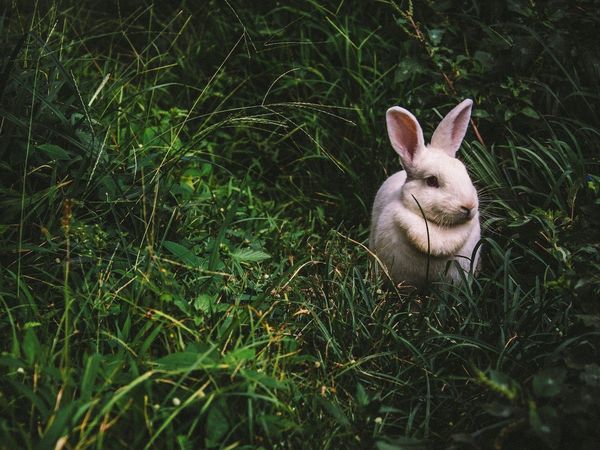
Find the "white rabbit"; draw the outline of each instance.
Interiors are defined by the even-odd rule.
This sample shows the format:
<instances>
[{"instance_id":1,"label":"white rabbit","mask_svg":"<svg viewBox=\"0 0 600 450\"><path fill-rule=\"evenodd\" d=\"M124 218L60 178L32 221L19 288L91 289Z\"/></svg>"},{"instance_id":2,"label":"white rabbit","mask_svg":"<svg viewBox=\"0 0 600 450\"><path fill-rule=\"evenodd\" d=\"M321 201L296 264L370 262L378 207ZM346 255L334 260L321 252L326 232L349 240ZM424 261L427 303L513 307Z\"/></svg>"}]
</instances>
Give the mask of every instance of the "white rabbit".
<instances>
[{"instance_id":1,"label":"white rabbit","mask_svg":"<svg viewBox=\"0 0 600 450\"><path fill-rule=\"evenodd\" d=\"M473 257L473 251L480 239L480 230L477 192L464 166L455 156L465 135L471 114L472 100L466 99L449 112L436 129L428 146L424 144L423 132L416 118L407 110L400 107L392 107L386 112L387 129L391 144L400 157L404 170L396 173L387 179L380 188L374 201L369 242L369 247L387 268L393 281L421 288L429 281L445 277L459 282L462 278L461 269L466 271L479 266L479 252ZM450 260L457 260L459 268L455 262L448 265Z\"/></svg>"}]
</instances>

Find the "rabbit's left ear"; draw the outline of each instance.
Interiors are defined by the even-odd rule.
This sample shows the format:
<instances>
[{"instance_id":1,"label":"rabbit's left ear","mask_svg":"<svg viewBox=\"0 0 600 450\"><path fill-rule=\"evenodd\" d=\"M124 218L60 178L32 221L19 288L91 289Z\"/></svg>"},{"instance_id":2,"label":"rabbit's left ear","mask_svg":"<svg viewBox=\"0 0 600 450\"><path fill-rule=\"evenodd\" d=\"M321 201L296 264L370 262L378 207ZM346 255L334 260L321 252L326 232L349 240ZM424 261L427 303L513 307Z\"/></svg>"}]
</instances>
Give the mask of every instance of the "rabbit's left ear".
<instances>
[{"instance_id":1,"label":"rabbit's left ear","mask_svg":"<svg viewBox=\"0 0 600 450\"><path fill-rule=\"evenodd\" d=\"M470 99L465 99L448 113L440 123L434 132L431 141L431 146L442 149L451 157L455 156L465 135L469 122L473 101Z\"/></svg>"}]
</instances>

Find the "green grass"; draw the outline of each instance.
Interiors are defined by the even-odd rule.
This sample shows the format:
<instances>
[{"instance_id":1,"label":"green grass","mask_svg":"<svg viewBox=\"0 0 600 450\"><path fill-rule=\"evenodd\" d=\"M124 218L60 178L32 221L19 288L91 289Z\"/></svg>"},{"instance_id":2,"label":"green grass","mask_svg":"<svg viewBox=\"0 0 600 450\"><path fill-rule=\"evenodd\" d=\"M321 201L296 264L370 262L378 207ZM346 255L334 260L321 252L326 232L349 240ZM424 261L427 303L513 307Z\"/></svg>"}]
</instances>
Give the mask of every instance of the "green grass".
<instances>
[{"instance_id":1,"label":"green grass","mask_svg":"<svg viewBox=\"0 0 600 450\"><path fill-rule=\"evenodd\" d=\"M600 178L598 162L600 104L596 2L468 2L451 8L449 2L221 2L11 2L0 15L0 333L0 448L381 448L594 448L598 439L600 388ZM387 139L383 118L386 108L397 103L413 111L428 134L450 107L466 96L475 100L474 120L460 153L481 193L484 260L481 275L458 286L437 283L427 295L391 290L366 249L371 201L384 178L400 168Z\"/></svg>"}]
</instances>

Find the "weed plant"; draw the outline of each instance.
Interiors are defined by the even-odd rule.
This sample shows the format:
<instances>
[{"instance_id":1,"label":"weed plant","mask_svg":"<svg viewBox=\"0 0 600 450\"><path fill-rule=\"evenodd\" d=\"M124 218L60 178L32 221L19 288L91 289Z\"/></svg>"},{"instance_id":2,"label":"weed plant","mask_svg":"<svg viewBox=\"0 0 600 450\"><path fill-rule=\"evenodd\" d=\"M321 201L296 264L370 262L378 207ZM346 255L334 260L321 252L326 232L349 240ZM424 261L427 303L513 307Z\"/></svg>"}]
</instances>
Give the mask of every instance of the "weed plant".
<instances>
[{"instance_id":1,"label":"weed plant","mask_svg":"<svg viewBox=\"0 0 600 450\"><path fill-rule=\"evenodd\" d=\"M158 448L306 448L593 449L600 440L597 423L600 418L600 173L598 169L600 90L597 0L533 2L331 1L250 2L236 1L50 1L4 2L0 18L0 333L0 447L9 449ZM383 117L387 107L398 103L414 112L428 133L448 109L467 96L475 100L474 118L460 153L481 193L484 261L481 273L458 286L436 283L427 295L391 288L366 249L371 201L380 183L400 167L387 140Z\"/></svg>"}]
</instances>

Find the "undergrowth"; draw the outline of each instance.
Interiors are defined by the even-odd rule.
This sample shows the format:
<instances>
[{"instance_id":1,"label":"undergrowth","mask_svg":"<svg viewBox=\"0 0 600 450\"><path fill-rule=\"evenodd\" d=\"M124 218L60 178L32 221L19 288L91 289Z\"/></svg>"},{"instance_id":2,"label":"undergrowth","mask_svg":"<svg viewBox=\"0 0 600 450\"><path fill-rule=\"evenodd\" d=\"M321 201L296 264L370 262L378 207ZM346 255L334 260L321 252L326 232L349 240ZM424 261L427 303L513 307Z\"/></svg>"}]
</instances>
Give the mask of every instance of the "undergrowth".
<instances>
[{"instance_id":1,"label":"undergrowth","mask_svg":"<svg viewBox=\"0 0 600 450\"><path fill-rule=\"evenodd\" d=\"M55 1L10 3L0 16L0 272L0 432L2 448L507 448L594 448L597 443L600 393L600 258L599 89L596 1L428 2L228 2ZM481 273L458 286L437 283L428 295L391 290L365 248L371 202L381 181L399 168L386 136L383 113L395 103L412 110L429 134L441 115L467 96L475 100L474 118L460 153L481 193L484 261Z\"/></svg>"}]
</instances>

